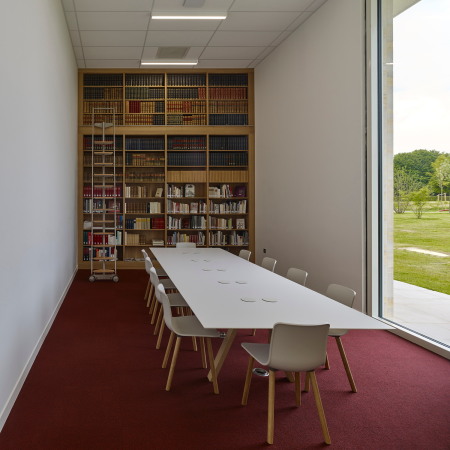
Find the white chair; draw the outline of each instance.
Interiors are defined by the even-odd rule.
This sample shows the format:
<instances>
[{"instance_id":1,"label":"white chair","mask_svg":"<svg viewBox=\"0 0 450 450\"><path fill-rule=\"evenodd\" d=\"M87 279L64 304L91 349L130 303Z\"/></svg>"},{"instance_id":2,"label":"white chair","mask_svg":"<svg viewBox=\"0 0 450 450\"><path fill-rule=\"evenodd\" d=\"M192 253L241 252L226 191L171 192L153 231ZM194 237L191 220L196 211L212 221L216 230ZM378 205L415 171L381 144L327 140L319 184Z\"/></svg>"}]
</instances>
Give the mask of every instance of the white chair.
<instances>
[{"instance_id":1,"label":"white chair","mask_svg":"<svg viewBox=\"0 0 450 450\"><path fill-rule=\"evenodd\" d=\"M177 242L176 244L176 248L196 248L196 243L192 242Z\"/></svg>"},{"instance_id":2,"label":"white chair","mask_svg":"<svg viewBox=\"0 0 450 450\"><path fill-rule=\"evenodd\" d=\"M356 295L355 291L347 287L336 284L330 284L328 287L325 295L349 307L353 307L354 300ZM347 376L352 391L356 393L357 389L353 377L343 345L341 337L349 331L345 329L329 329L329 336L334 337L336 341L340 354ZM330 367L329 362L327 356L325 366L328 370Z\"/></svg>"},{"instance_id":3,"label":"white chair","mask_svg":"<svg viewBox=\"0 0 450 450\"><path fill-rule=\"evenodd\" d=\"M255 359L259 364L267 366L269 371L267 443L273 444L274 436L275 373L278 370L294 373L296 405L300 406L301 402L300 381L300 372L306 372L306 379L310 380L313 387L313 391L325 442L330 445L331 441L316 379L315 369L323 365L326 357L326 348L329 325L296 325L277 323L273 329L270 344L256 343L242 343L241 345L250 354L242 400L242 406L247 404L254 363Z\"/></svg>"},{"instance_id":4,"label":"white chair","mask_svg":"<svg viewBox=\"0 0 450 450\"><path fill-rule=\"evenodd\" d=\"M289 268L286 275L286 278L299 284L305 286L308 273L305 271L301 269L295 268Z\"/></svg>"},{"instance_id":5,"label":"white chair","mask_svg":"<svg viewBox=\"0 0 450 450\"><path fill-rule=\"evenodd\" d=\"M149 307L151 301L154 295L154 291L152 283L151 285L150 275L149 271L151 267L155 267L154 266L150 258L147 253L143 248L141 251L144 257L145 270L149 276L149 277L144 297L144 299L147 299L147 307ZM167 277L166 273L163 269L159 269L155 268L159 277Z\"/></svg>"},{"instance_id":6,"label":"white chair","mask_svg":"<svg viewBox=\"0 0 450 450\"><path fill-rule=\"evenodd\" d=\"M267 257L265 257L262 259L261 266L262 267L273 272L274 272L275 266L277 262L278 261L273 258Z\"/></svg>"},{"instance_id":7,"label":"white chair","mask_svg":"<svg viewBox=\"0 0 450 450\"><path fill-rule=\"evenodd\" d=\"M202 364L203 368L207 367L206 360L205 345L204 338L206 338L207 347L211 373L214 393L219 394L216 370L214 364L214 358L212 348L211 338L215 338L220 337L220 333L216 330L204 328L195 316L185 316L173 317L169 300L164 290L164 287L160 284L158 288L164 312L164 321L171 332L162 367L166 367L175 335L176 335L176 340L170 368L166 384L166 391L170 391L182 337L199 337L201 346Z\"/></svg>"},{"instance_id":8,"label":"white chair","mask_svg":"<svg viewBox=\"0 0 450 450\"><path fill-rule=\"evenodd\" d=\"M251 255L251 251L244 249L240 250L240 251L238 256L248 261L249 261Z\"/></svg>"}]
</instances>

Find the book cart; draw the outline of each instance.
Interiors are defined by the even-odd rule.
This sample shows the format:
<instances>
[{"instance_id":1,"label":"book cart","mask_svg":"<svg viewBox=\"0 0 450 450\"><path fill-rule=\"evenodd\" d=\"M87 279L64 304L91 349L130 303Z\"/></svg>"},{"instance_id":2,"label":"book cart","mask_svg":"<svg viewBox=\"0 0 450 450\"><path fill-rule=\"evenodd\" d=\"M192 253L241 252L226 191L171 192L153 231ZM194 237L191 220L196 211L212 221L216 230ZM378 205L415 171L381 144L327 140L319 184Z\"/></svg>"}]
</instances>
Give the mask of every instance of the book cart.
<instances>
[{"instance_id":1,"label":"book cart","mask_svg":"<svg viewBox=\"0 0 450 450\"><path fill-rule=\"evenodd\" d=\"M90 228L89 246L90 272L89 281L102 280L112 280L118 283L117 266L117 212L120 207L116 182L116 165L115 112L115 108L92 108L91 164L91 179L89 189L90 193L89 206L91 213L91 220L86 228Z\"/></svg>"}]
</instances>

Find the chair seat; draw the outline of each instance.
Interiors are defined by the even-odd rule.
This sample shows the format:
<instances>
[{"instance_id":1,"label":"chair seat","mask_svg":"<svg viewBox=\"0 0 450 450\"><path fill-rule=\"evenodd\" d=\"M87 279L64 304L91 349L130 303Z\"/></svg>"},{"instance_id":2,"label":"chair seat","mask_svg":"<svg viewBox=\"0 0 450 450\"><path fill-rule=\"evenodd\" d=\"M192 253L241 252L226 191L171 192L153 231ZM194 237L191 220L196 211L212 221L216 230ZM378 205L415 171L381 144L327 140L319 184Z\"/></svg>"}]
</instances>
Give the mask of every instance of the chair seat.
<instances>
[{"instance_id":1,"label":"chair seat","mask_svg":"<svg viewBox=\"0 0 450 450\"><path fill-rule=\"evenodd\" d=\"M172 317L172 322L173 330L177 336L186 336L209 337L219 337L220 335L218 331L214 329L205 329L201 324L198 319L194 316L180 316L178 317Z\"/></svg>"},{"instance_id":2,"label":"chair seat","mask_svg":"<svg viewBox=\"0 0 450 450\"><path fill-rule=\"evenodd\" d=\"M180 293L174 293L170 294L167 294L170 304L171 307L188 307L188 305L183 297Z\"/></svg>"},{"instance_id":3,"label":"chair seat","mask_svg":"<svg viewBox=\"0 0 450 450\"><path fill-rule=\"evenodd\" d=\"M169 290L172 289L176 289L175 285L173 284L172 280L168 279L163 279L158 281L164 286L164 288Z\"/></svg>"},{"instance_id":4,"label":"chair seat","mask_svg":"<svg viewBox=\"0 0 450 450\"><path fill-rule=\"evenodd\" d=\"M270 345L262 343L241 343L242 347L259 363L263 365L266 365L269 359L269 353Z\"/></svg>"},{"instance_id":5,"label":"chair seat","mask_svg":"<svg viewBox=\"0 0 450 450\"><path fill-rule=\"evenodd\" d=\"M339 337L344 335L349 331L346 329L330 329L328 335L331 337Z\"/></svg>"},{"instance_id":6,"label":"chair seat","mask_svg":"<svg viewBox=\"0 0 450 450\"><path fill-rule=\"evenodd\" d=\"M156 267L155 267L157 275L159 276L157 277L168 277L167 273L164 269Z\"/></svg>"}]
</instances>

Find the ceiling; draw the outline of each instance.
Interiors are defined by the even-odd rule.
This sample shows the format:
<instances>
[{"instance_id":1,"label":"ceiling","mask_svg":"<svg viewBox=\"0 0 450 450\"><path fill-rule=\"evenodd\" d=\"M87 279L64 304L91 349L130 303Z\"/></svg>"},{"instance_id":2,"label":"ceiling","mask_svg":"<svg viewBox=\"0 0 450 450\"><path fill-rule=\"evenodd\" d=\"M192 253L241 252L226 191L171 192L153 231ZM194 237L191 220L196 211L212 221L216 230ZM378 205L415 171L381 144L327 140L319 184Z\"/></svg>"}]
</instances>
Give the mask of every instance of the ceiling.
<instances>
[{"instance_id":1,"label":"ceiling","mask_svg":"<svg viewBox=\"0 0 450 450\"><path fill-rule=\"evenodd\" d=\"M176 47L187 47L184 59L198 59L198 68L253 68L268 55L327 0L61 0L79 68L140 68L141 60L156 59L159 48ZM156 20L151 18L151 12L175 12L186 13L209 12L227 12L227 18L223 20ZM200 7L183 6L185 2L204 5Z\"/></svg>"}]
</instances>

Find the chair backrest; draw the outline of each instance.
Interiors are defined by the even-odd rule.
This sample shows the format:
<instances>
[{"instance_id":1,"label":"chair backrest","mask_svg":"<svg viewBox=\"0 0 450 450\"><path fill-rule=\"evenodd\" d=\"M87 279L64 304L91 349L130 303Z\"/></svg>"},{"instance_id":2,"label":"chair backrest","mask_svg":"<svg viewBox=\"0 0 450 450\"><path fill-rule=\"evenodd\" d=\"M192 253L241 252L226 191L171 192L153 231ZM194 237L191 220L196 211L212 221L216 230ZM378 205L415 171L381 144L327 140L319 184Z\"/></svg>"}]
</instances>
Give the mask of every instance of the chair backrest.
<instances>
[{"instance_id":1,"label":"chair backrest","mask_svg":"<svg viewBox=\"0 0 450 450\"><path fill-rule=\"evenodd\" d=\"M353 307L354 300L356 295L355 291L347 287L341 285L335 284L330 284L328 287L325 295L349 307Z\"/></svg>"},{"instance_id":2,"label":"chair backrest","mask_svg":"<svg viewBox=\"0 0 450 450\"><path fill-rule=\"evenodd\" d=\"M150 270L153 266L153 265L149 257L148 256L144 258L145 268L146 272L150 275Z\"/></svg>"},{"instance_id":3,"label":"chair backrest","mask_svg":"<svg viewBox=\"0 0 450 450\"><path fill-rule=\"evenodd\" d=\"M146 251L144 250L146 249L141 249L141 251L145 260L146 257L148 257L148 255Z\"/></svg>"},{"instance_id":4,"label":"chair backrest","mask_svg":"<svg viewBox=\"0 0 450 450\"><path fill-rule=\"evenodd\" d=\"M241 249L239 253L239 257L240 257L248 261L251 255L251 251L245 249Z\"/></svg>"},{"instance_id":5,"label":"chair backrest","mask_svg":"<svg viewBox=\"0 0 450 450\"><path fill-rule=\"evenodd\" d=\"M262 267L273 272L275 268L275 266L277 262L274 258L266 257L265 257L262 259L261 266Z\"/></svg>"},{"instance_id":6,"label":"chair backrest","mask_svg":"<svg viewBox=\"0 0 450 450\"><path fill-rule=\"evenodd\" d=\"M159 278L157 274L156 269L152 266L149 271L150 279L151 282L155 288L155 290L160 283Z\"/></svg>"},{"instance_id":7,"label":"chair backrest","mask_svg":"<svg viewBox=\"0 0 450 450\"><path fill-rule=\"evenodd\" d=\"M299 284L304 286L306 283L306 279L308 275L309 274L305 271L301 269L295 268L289 268L286 275L286 278Z\"/></svg>"},{"instance_id":8,"label":"chair backrest","mask_svg":"<svg viewBox=\"0 0 450 450\"><path fill-rule=\"evenodd\" d=\"M168 328L172 331L176 332L177 331L173 328L172 319L172 313L169 300L166 293L165 292L164 285L160 284L156 287L157 297L162 304L163 308L164 316L164 320Z\"/></svg>"},{"instance_id":9,"label":"chair backrest","mask_svg":"<svg viewBox=\"0 0 450 450\"><path fill-rule=\"evenodd\" d=\"M267 364L270 368L275 369L294 372L307 371L311 371L324 364L326 357L326 350L329 328L329 324L317 325L296 325L290 324L278 323L274 325L272 333L269 352L269 358Z\"/></svg>"}]
</instances>

